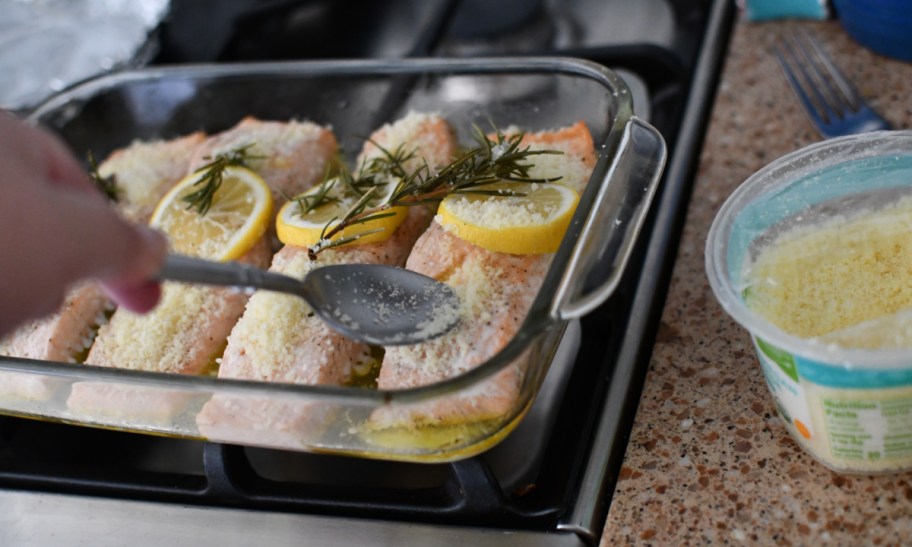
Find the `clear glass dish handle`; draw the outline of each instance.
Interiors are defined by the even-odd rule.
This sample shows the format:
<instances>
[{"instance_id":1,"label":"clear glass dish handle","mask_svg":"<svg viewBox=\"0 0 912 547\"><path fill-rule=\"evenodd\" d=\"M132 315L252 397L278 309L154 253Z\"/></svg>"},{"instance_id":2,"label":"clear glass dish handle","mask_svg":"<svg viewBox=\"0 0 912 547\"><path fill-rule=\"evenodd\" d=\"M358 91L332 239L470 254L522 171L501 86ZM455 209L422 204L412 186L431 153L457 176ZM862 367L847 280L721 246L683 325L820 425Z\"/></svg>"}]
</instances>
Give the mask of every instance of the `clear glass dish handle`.
<instances>
[{"instance_id":1,"label":"clear glass dish handle","mask_svg":"<svg viewBox=\"0 0 912 547\"><path fill-rule=\"evenodd\" d=\"M661 135L655 128L633 116L627 124L616 156L595 199L595 203L583 227L567 268L556 293L551 313L556 319L565 320L580 317L602 304L616 288L643 224L663 171L667 155L666 145ZM584 285L595 267L607 269L595 273L601 279L590 289Z\"/></svg>"}]
</instances>

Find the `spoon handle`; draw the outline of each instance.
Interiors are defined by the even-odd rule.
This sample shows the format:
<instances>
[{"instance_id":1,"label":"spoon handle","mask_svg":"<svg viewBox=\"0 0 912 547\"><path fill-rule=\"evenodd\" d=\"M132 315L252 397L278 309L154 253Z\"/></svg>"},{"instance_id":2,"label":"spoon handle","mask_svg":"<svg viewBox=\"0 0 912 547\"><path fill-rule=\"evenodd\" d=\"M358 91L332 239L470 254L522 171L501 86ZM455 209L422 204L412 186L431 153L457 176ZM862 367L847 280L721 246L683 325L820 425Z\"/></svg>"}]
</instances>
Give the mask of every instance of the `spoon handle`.
<instances>
[{"instance_id":1,"label":"spoon handle","mask_svg":"<svg viewBox=\"0 0 912 547\"><path fill-rule=\"evenodd\" d=\"M166 280L213 285L234 286L283 292L297 295L301 295L302 289L302 282L294 278L284 275L266 271L251 265L235 262L215 262L182 255L169 254L166 259L161 269L155 277L159 280Z\"/></svg>"}]
</instances>

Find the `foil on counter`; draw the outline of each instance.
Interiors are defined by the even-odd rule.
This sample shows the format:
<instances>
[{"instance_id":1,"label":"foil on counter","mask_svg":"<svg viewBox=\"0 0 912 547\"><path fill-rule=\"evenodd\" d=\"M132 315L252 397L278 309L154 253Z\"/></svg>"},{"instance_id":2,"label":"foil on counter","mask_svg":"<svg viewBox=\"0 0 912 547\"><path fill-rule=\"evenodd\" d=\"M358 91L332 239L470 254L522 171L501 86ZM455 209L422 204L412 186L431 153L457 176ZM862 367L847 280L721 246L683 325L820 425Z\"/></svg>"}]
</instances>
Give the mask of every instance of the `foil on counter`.
<instances>
[{"instance_id":1,"label":"foil on counter","mask_svg":"<svg viewBox=\"0 0 912 547\"><path fill-rule=\"evenodd\" d=\"M156 51L153 32L168 11L170 0L8 0L0 3L0 73L2 80L0 87L0 108L23 110L35 106L50 95L88 77L125 67L137 67L146 64Z\"/></svg>"}]
</instances>

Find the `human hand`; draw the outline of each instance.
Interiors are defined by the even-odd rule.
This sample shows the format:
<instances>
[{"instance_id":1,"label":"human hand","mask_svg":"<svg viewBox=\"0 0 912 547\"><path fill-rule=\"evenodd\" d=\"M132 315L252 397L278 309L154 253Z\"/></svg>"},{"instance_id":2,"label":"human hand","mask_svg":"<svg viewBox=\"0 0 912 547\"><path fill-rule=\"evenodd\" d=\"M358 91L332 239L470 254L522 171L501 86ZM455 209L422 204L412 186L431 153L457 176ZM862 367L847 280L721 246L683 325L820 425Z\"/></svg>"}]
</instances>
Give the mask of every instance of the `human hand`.
<instances>
[{"instance_id":1,"label":"human hand","mask_svg":"<svg viewBox=\"0 0 912 547\"><path fill-rule=\"evenodd\" d=\"M81 166L58 139L46 131L31 127L0 111L0 336L22 321L51 313L59 307L69 286L84 278L98 278L108 294L120 305L138 312L148 311L158 302L160 286L150 279L164 260L166 245L163 237L147 227L131 225L121 218L94 186Z\"/></svg>"}]
</instances>

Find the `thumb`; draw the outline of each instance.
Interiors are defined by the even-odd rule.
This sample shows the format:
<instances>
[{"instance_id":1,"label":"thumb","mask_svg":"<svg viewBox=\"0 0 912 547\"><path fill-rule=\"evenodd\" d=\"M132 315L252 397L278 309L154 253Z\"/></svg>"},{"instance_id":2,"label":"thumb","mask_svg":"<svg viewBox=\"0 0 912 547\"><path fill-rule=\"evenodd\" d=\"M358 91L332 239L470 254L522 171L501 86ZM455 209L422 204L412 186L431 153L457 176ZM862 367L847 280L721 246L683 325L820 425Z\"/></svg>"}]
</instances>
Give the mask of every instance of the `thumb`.
<instances>
[{"instance_id":1,"label":"thumb","mask_svg":"<svg viewBox=\"0 0 912 547\"><path fill-rule=\"evenodd\" d=\"M148 248L138 260L128 267L120 276L101 278L101 284L107 295L120 306L124 307L134 312L145 312L151 310L157 303L161 295L160 284L152 278L158 271L164 258L166 246L164 237L156 231L144 226L135 227Z\"/></svg>"}]
</instances>

